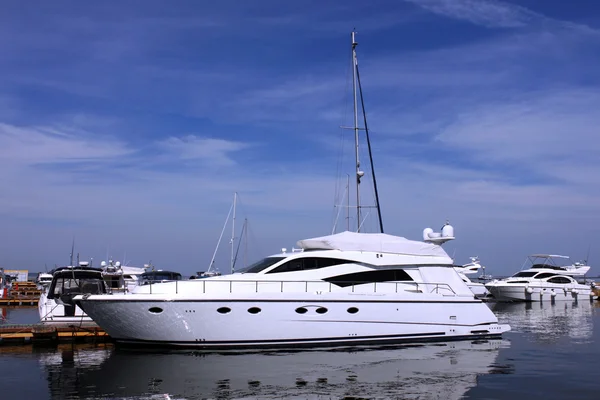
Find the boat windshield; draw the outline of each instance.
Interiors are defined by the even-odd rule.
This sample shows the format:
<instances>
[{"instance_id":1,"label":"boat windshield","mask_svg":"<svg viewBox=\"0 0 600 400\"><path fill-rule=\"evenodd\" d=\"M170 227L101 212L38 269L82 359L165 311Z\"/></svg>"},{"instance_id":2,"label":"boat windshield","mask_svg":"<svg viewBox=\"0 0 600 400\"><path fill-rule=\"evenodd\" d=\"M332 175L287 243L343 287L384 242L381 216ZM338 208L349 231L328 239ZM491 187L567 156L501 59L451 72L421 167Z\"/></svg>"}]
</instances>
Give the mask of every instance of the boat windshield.
<instances>
[{"instance_id":1,"label":"boat windshield","mask_svg":"<svg viewBox=\"0 0 600 400\"><path fill-rule=\"evenodd\" d=\"M97 294L106 293L105 285L101 277L85 276L75 277L68 275L67 276L59 277L55 279L49 291L48 296L49 299L56 298L66 294Z\"/></svg>"},{"instance_id":2,"label":"boat windshield","mask_svg":"<svg viewBox=\"0 0 600 400\"><path fill-rule=\"evenodd\" d=\"M538 271L522 271L524 272L519 272L512 276L515 277L532 277L538 273Z\"/></svg>"},{"instance_id":3,"label":"boat windshield","mask_svg":"<svg viewBox=\"0 0 600 400\"><path fill-rule=\"evenodd\" d=\"M267 257L255 263L244 269L240 270L241 273L257 273L265 269L286 258L287 257Z\"/></svg>"}]
</instances>

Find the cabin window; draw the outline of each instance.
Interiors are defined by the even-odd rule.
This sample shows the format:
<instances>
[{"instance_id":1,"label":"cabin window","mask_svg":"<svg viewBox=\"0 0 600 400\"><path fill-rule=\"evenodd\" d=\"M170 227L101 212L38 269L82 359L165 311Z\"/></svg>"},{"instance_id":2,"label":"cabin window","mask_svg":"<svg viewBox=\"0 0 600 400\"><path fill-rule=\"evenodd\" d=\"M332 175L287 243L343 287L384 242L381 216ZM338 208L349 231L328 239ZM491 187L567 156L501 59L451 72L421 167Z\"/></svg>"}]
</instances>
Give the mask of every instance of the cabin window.
<instances>
[{"instance_id":1,"label":"cabin window","mask_svg":"<svg viewBox=\"0 0 600 400\"><path fill-rule=\"evenodd\" d=\"M546 272L544 273L540 273L534 277L536 278L534 279L544 279L555 275L555 273L552 273Z\"/></svg>"},{"instance_id":2,"label":"cabin window","mask_svg":"<svg viewBox=\"0 0 600 400\"><path fill-rule=\"evenodd\" d=\"M320 307L315 310L316 312L316 313L320 314L324 314L328 312L328 309L324 307Z\"/></svg>"},{"instance_id":3,"label":"cabin window","mask_svg":"<svg viewBox=\"0 0 600 400\"><path fill-rule=\"evenodd\" d=\"M555 276L555 277L548 279L547 283L548 282L550 283L563 284L567 284L572 283L571 279L567 277L563 276Z\"/></svg>"},{"instance_id":4,"label":"cabin window","mask_svg":"<svg viewBox=\"0 0 600 400\"><path fill-rule=\"evenodd\" d=\"M324 279L325 281L330 282L338 286L342 287L377 282L411 281L412 283L413 279L404 270L400 269L388 269L384 270L376 270L340 275Z\"/></svg>"},{"instance_id":5,"label":"cabin window","mask_svg":"<svg viewBox=\"0 0 600 400\"><path fill-rule=\"evenodd\" d=\"M141 278L142 285L146 285L152 283L158 283L162 282L171 281L181 280L182 276L180 273L167 271L152 271L141 274Z\"/></svg>"},{"instance_id":6,"label":"cabin window","mask_svg":"<svg viewBox=\"0 0 600 400\"><path fill-rule=\"evenodd\" d=\"M257 307L252 307L248 309L248 312L252 314L257 314L261 312L261 309Z\"/></svg>"},{"instance_id":7,"label":"cabin window","mask_svg":"<svg viewBox=\"0 0 600 400\"><path fill-rule=\"evenodd\" d=\"M352 263L352 261L345 260L341 259L330 258L316 257L303 257L301 258L293 259L272 270L266 273L294 272L306 270L317 269L343 264Z\"/></svg>"},{"instance_id":8,"label":"cabin window","mask_svg":"<svg viewBox=\"0 0 600 400\"><path fill-rule=\"evenodd\" d=\"M355 307L351 307L347 309L347 312L351 314L354 314L358 312L359 310L359 309Z\"/></svg>"},{"instance_id":9,"label":"cabin window","mask_svg":"<svg viewBox=\"0 0 600 400\"><path fill-rule=\"evenodd\" d=\"M299 307L295 309L296 313L301 314L305 314L308 310L304 307Z\"/></svg>"},{"instance_id":10,"label":"cabin window","mask_svg":"<svg viewBox=\"0 0 600 400\"><path fill-rule=\"evenodd\" d=\"M253 264L246 268L240 270L239 272L244 273L257 273L271 266L280 261L285 259L285 257L267 257Z\"/></svg>"},{"instance_id":11,"label":"cabin window","mask_svg":"<svg viewBox=\"0 0 600 400\"><path fill-rule=\"evenodd\" d=\"M222 314L226 314L232 311L231 310L229 307L221 307L217 309L217 313L218 312Z\"/></svg>"},{"instance_id":12,"label":"cabin window","mask_svg":"<svg viewBox=\"0 0 600 400\"><path fill-rule=\"evenodd\" d=\"M519 272L512 276L515 277L531 277L535 276L538 272L534 271L522 271L524 272Z\"/></svg>"},{"instance_id":13,"label":"cabin window","mask_svg":"<svg viewBox=\"0 0 600 400\"><path fill-rule=\"evenodd\" d=\"M147 310L151 313L155 314L159 314L163 312L163 309L159 307L152 307Z\"/></svg>"}]
</instances>

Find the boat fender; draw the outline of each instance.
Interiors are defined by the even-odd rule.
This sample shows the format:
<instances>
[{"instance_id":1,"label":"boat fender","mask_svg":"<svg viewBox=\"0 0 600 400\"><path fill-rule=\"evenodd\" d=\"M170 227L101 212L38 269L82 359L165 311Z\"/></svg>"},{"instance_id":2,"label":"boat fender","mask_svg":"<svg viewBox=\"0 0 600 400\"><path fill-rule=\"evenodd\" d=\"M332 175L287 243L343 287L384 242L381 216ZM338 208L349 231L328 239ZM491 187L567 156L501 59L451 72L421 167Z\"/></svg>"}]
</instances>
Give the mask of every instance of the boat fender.
<instances>
[{"instance_id":1,"label":"boat fender","mask_svg":"<svg viewBox=\"0 0 600 400\"><path fill-rule=\"evenodd\" d=\"M531 294L533 293L533 289L528 286L525 289L525 290L527 294Z\"/></svg>"},{"instance_id":2,"label":"boat fender","mask_svg":"<svg viewBox=\"0 0 600 400\"><path fill-rule=\"evenodd\" d=\"M572 289L572 293L575 297L579 292L578 289Z\"/></svg>"},{"instance_id":3,"label":"boat fender","mask_svg":"<svg viewBox=\"0 0 600 400\"><path fill-rule=\"evenodd\" d=\"M553 298L556 297L557 294L554 290L553 288L551 291L551 295Z\"/></svg>"}]
</instances>

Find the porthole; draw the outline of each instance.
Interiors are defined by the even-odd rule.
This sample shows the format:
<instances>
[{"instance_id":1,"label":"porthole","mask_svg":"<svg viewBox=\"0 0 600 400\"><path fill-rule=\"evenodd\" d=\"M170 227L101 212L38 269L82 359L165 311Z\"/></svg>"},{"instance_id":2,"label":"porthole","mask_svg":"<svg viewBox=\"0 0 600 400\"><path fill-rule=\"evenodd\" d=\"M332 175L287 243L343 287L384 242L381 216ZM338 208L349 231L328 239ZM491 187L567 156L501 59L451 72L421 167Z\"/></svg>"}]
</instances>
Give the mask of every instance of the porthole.
<instances>
[{"instance_id":1,"label":"porthole","mask_svg":"<svg viewBox=\"0 0 600 400\"><path fill-rule=\"evenodd\" d=\"M299 307L295 309L296 313L301 314L305 314L308 310L304 307Z\"/></svg>"},{"instance_id":2,"label":"porthole","mask_svg":"<svg viewBox=\"0 0 600 400\"><path fill-rule=\"evenodd\" d=\"M232 311L231 310L231 309L227 307L221 307L217 309L217 313L218 312L222 314L226 314Z\"/></svg>"},{"instance_id":3,"label":"porthole","mask_svg":"<svg viewBox=\"0 0 600 400\"><path fill-rule=\"evenodd\" d=\"M252 307L248 309L248 312L252 314L257 314L261 312L261 309L257 307Z\"/></svg>"},{"instance_id":4,"label":"porthole","mask_svg":"<svg viewBox=\"0 0 600 400\"><path fill-rule=\"evenodd\" d=\"M347 309L347 312L351 314L354 314L358 312L359 311L358 308L354 307L351 307Z\"/></svg>"},{"instance_id":5,"label":"porthole","mask_svg":"<svg viewBox=\"0 0 600 400\"><path fill-rule=\"evenodd\" d=\"M163 312L163 309L158 307L152 307L148 310L150 313L159 314Z\"/></svg>"},{"instance_id":6,"label":"porthole","mask_svg":"<svg viewBox=\"0 0 600 400\"><path fill-rule=\"evenodd\" d=\"M319 314L323 314L327 313L328 309L324 307L320 307L316 309L315 312Z\"/></svg>"}]
</instances>

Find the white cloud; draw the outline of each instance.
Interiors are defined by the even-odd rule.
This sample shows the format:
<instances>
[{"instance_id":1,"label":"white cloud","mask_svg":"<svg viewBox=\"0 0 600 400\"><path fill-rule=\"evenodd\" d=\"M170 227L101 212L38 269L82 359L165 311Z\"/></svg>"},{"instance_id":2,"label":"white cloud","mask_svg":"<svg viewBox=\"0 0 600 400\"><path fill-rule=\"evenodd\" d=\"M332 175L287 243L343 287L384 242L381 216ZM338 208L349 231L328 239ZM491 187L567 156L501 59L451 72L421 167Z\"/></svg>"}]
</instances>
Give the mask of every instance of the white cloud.
<instances>
[{"instance_id":1,"label":"white cloud","mask_svg":"<svg viewBox=\"0 0 600 400\"><path fill-rule=\"evenodd\" d=\"M117 140L108 141L77 130L58 130L54 127L42 126L26 127L0 123L0 162L6 166L31 165L54 162L85 161L99 161L111 158L125 156L132 152L125 144Z\"/></svg>"},{"instance_id":2,"label":"white cloud","mask_svg":"<svg viewBox=\"0 0 600 400\"><path fill-rule=\"evenodd\" d=\"M251 145L250 144L222 139L198 137L194 135L189 135L182 137L170 137L158 143L160 147L171 153L173 156L182 160L200 160L216 166L230 166L236 164L235 157L235 153L247 148Z\"/></svg>"}]
</instances>

